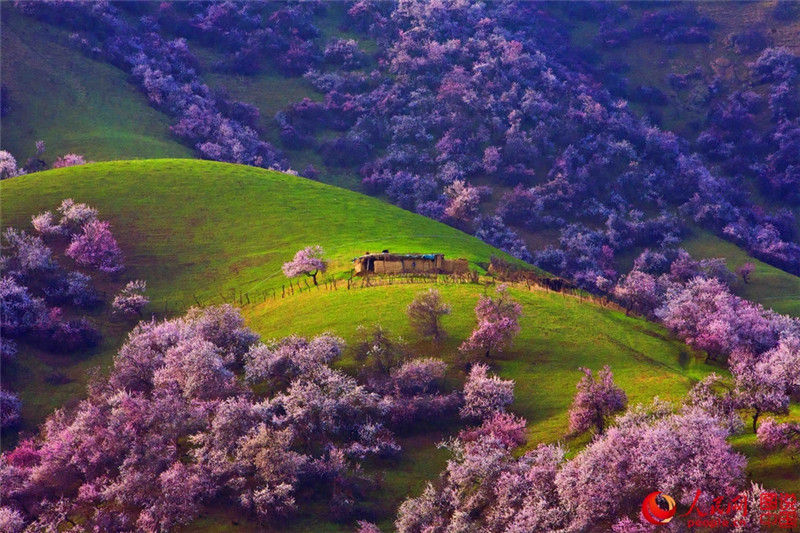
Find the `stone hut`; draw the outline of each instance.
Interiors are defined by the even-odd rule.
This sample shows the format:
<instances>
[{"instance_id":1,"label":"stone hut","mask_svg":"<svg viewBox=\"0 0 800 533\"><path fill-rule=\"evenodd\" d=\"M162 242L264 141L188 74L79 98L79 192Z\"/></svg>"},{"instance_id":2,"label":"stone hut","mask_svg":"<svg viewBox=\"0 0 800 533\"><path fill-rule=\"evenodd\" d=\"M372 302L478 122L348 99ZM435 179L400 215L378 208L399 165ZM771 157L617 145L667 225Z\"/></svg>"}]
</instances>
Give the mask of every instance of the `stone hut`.
<instances>
[{"instance_id":1,"label":"stone hut","mask_svg":"<svg viewBox=\"0 0 800 533\"><path fill-rule=\"evenodd\" d=\"M400 254L390 253L386 250L380 253L369 253L353 259L355 275L361 276L375 274L466 274L469 270L468 260L461 258L451 260L445 259L444 254L435 253L431 254Z\"/></svg>"}]
</instances>

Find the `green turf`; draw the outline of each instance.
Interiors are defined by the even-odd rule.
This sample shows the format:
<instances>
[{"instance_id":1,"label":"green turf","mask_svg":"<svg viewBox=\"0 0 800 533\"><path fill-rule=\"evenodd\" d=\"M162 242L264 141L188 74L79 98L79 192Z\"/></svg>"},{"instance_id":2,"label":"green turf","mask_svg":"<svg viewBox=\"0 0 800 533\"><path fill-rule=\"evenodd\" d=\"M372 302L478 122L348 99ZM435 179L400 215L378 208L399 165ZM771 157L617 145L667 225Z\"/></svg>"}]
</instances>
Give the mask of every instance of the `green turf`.
<instances>
[{"instance_id":1,"label":"green turf","mask_svg":"<svg viewBox=\"0 0 800 533\"><path fill-rule=\"evenodd\" d=\"M345 289L351 258L368 250L443 252L449 257L465 256L476 266L498 251L460 231L362 195L308 180L256 168L194 160L153 160L102 163L37 173L0 182L4 225L27 226L30 215L55 206L65 196L96 206L113 227L127 258L128 269L117 284L129 278L147 278L155 312L180 313L196 299L205 305L245 294L244 316L251 327L265 338L333 331L352 341L358 323L380 323L407 340L417 353L455 361L456 347L474 325L473 307L480 293L491 288L476 284L438 285L454 312L443 321L448 335L440 346L421 340L410 330L403 309L425 283ZM522 331L511 349L493 362L498 373L517 380L515 410L530 420L530 443L562 441L574 451L588 440L564 440L567 412L582 365L596 369L608 363L633 402L649 402L653 396L676 400L684 395L693 382L713 369L691 356L689 349L652 323L570 296L512 286L511 294L523 304ZM11 386L21 392L28 421L38 421L58 405L81 395L90 367L108 368L116 346L121 342L121 326L106 321L101 313L97 318L108 332L107 345L73 364L59 363L29 352L23 353ZM402 439L405 453L399 463L375 467L386 472L382 488L371 500L383 527L389 528L398 503L438 475L448 455L434 445L457 429L441 428ZM301 246L319 243L330 253L332 274L339 279L338 290L312 289L282 298L280 266ZM222 509L212 509L188 530L257 531L264 529ZM298 518L280 526L281 531L351 531L352 525L338 525L319 517L319 505L309 501ZM755 480L771 483L775 475L793 471L790 457L763 455L754 469ZM75 379L70 385L53 387L42 380L53 367ZM347 353L341 365L351 369L353 362Z\"/></svg>"},{"instance_id":2,"label":"green turf","mask_svg":"<svg viewBox=\"0 0 800 533\"><path fill-rule=\"evenodd\" d=\"M605 363L611 366L620 385L628 391L632 402L649 402L654 395L673 400L679 400L694 382L713 369L690 356L688 347L670 337L662 327L577 298L557 293L513 287L509 291L523 306L522 331L509 351L497 358L498 372L518 381L515 410L529 419L531 442L556 441L563 437L567 421L566 414L580 376L579 367L601 368ZM443 356L454 363L458 346L469 334L475 323L473 310L479 294L493 288L470 284L441 284L437 286L454 310L442 322L449 336L439 345L416 341L417 337L409 326L404 310L415 294L428 287L404 284L349 290L320 290L246 307L245 312L251 325L259 332L269 332L278 337L293 333L311 335L330 330L352 341L359 324L379 323L414 343L415 352L432 356Z\"/></svg>"},{"instance_id":3,"label":"green turf","mask_svg":"<svg viewBox=\"0 0 800 533\"><path fill-rule=\"evenodd\" d=\"M153 304L151 310L161 315L177 313L196 303L207 304L262 298L287 283L279 268L302 246L321 244L331 257L332 269L340 277L350 270L350 259L366 251L443 252L448 257L465 257L472 261L487 261L497 250L462 232L372 198L304 179L250 167L194 160L153 160L101 163L37 173L0 182L2 205L2 226L30 227L30 215L56 207L66 196L98 207L102 217L110 220L126 257L127 270L122 279L145 278ZM115 341L73 366L58 359L44 365L39 358L21 354L22 367L12 386L21 390L26 420L38 422L64 400L84 389L87 368L97 364L108 365L120 339L117 333ZM54 388L46 384L43 377L55 370L65 373L74 383ZM103 324L105 313L97 317Z\"/></svg>"},{"instance_id":4,"label":"green turf","mask_svg":"<svg viewBox=\"0 0 800 533\"><path fill-rule=\"evenodd\" d=\"M707 231L694 228L692 237L683 242L682 246L693 256L699 258L725 257L729 268L734 270L746 262L752 262L756 267L751 277L751 281L745 285L740 278L734 288L736 293L743 297L757 302L778 312L795 316L800 316L800 278L751 257L743 250L734 244L724 240Z\"/></svg>"},{"instance_id":5,"label":"green turf","mask_svg":"<svg viewBox=\"0 0 800 533\"><path fill-rule=\"evenodd\" d=\"M192 150L178 142L169 132L169 118L151 107L142 93L128 82L124 72L104 62L92 60L75 49L68 41L68 32L19 14L9 2L2 2L2 83L9 91L10 111L2 120L2 148L8 150L22 163L34 154L34 142L41 139L47 143L45 159L50 162L64 153L73 152L83 154L90 160L157 157L192 157Z\"/></svg>"}]
</instances>

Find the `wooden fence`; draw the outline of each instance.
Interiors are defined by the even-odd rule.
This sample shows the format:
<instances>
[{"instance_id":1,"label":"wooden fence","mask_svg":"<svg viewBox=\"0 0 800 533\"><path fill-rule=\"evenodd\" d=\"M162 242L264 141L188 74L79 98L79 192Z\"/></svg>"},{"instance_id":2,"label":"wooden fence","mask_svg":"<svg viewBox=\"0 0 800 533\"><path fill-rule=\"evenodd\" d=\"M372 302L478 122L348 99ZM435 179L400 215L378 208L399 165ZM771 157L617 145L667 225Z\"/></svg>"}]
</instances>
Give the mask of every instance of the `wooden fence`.
<instances>
[{"instance_id":1,"label":"wooden fence","mask_svg":"<svg viewBox=\"0 0 800 533\"><path fill-rule=\"evenodd\" d=\"M247 290L235 287L201 295L194 293L185 298L165 301L155 301L151 303L152 311L163 316L183 312L187 307L229 304L244 308L273 300L287 299L304 293L317 292L362 290L377 287L397 285L428 285L469 284L483 286L485 290L500 283L522 290L534 291L535 290L561 294L565 297L572 297L608 308L626 311L606 297L599 297L566 284L554 284L551 279L536 277L524 277L511 280L501 279L493 275L480 275L473 270L466 274L405 274L342 278L322 278L316 286L309 278L297 280L287 280L280 288L256 289Z\"/></svg>"}]
</instances>

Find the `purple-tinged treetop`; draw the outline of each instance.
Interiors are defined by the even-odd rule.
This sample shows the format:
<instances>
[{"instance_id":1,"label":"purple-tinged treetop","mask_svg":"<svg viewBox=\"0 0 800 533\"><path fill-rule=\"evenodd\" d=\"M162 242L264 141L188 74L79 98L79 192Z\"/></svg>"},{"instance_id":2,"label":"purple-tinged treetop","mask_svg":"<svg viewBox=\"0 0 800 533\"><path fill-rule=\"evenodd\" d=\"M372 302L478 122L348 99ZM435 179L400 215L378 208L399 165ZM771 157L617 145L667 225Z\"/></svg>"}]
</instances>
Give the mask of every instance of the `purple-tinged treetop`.
<instances>
[{"instance_id":1,"label":"purple-tinged treetop","mask_svg":"<svg viewBox=\"0 0 800 533\"><path fill-rule=\"evenodd\" d=\"M777 423L774 418L768 417L762 421L757 430L757 435L759 443L764 447L771 450L792 448L794 450L800 450L800 423L794 422Z\"/></svg>"},{"instance_id":2,"label":"purple-tinged treetop","mask_svg":"<svg viewBox=\"0 0 800 533\"><path fill-rule=\"evenodd\" d=\"M54 161L52 167L55 168L60 168L81 165L83 165L87 163L83 155L69 153L60 157Z\"/></svg>"},{"instance_id":3,"label":"purple-tinged treetop","mask_svg":"<svg viewBox=\"0 0 800 533\"><path fill-rule=\"evenodd\" d=\"M481 364L474 364L471 369L464 386L464 405L460 412L462 418L473 419L486 419L498 413L504 412L506 407L512 403L514 398L514 380L502 380L497 376L488 374L488 366Z\"/></svg>"},{"instance_id":4,"label":"purple-tinged treetop","mask_svg":"<svg viewBox=\"0 0 800 533\"><path fill-rule=\"evenodd\" d=\"M511 298L505 286L501 285L497 289L494 298L483 294L476 303L475 311L478 322L470 337L460 346L459 350L464 353L482 353L488 358L494 352L500 351L509 345L520 329L519 318L522 312L522 306Z\"/></svg>"},{"instance_id":5,"label":"purple-tinged treetop","mask_svg":"<svg viewBox=\"0 0 800 533\"><path fill-rule=\"evenodd\" d=\"M592 375L592 371L587 368L582 368L583 376L577 385L578 391L575 396L569 412L569 429L574 434L583 433L593 427L598 435L604 432L607 420L613 414L623 411L627 405L627 397L624 391L613 382L613 375L609 367L606 366L598 372L596 378Z\"/></svg>"},{"instance_id":6,"label":"purple-tinged treetop","mask_svg":"<svg viewBox=\"0 0 800 533\"><path fill-rule=\"evenodd\" d=\"M327 269L328 263L324 256L324 252L321 246L315 245L301 249L297 252L292 260L283 264L282 269L285 275L289 278L305 275L311 277L315 285L317 285L317 273L324 273Z\"/></svg>"},{"instance_id":7,"label":"purple-tinged treetop","mask_svg":"<svg viewBox=\"0 0 800 533\"><path fill-rule=\"evenodd\" d=\"M140 317L145 307L149 304L150 300L143 294L146 290L146 282L143 280L134 280L127 283L123 289L116 295L112 303L112 309L121 315L127 317Z\"/></svg>"},{"instance_id":8,"label":"purple-tinged treetop","mask_svg":"<svg viewBox=\"0 0 800 533\"><path fill-rule=\"evenodd\" d=\"M113 273L123 270L122 252L110 229L110 224L105 221L94 220L84 224L82 233L74 235L70 244L66 250L66 254L80 264L92 267L104 272Z\"/></svg>"}]
</instances>

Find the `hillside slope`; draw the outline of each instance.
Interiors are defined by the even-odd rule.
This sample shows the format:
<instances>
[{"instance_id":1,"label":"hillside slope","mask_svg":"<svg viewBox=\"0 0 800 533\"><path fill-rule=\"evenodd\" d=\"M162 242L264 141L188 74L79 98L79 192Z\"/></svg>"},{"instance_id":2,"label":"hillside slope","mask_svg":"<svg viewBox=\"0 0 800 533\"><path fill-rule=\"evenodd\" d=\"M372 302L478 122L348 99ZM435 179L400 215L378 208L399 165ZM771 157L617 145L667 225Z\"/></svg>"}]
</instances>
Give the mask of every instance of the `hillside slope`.
<instances>
[{"instance_id":1,"label":"hillside slope","mask_svg":"<svg viewBox=\"0 0 800 533\"><path fill-rule=\"evenodd\" d=\"M180 160L116 161L48 171L4 181L0 186L4 199L4 225L29 226L30 215L53 208L66 196L99 208L102 217L110 221L126 254L127 276L147 278L152 298L173 308L194 303L193 294L206 303L223 290L238 289L254 293L286 284L279 267L299 248L320 243L331 260L332 270L350 269L350 259L367 251L440 252L449 257L466 257L471 262L488 261L492 254L506 255L463 232L364 195L301 178L257 168L206 161Z\"/></svg>"},{"instance_id":2,"label":"hillside slope","mask_svg":"<svg viewBox=\"0 0 800 533\"><path fill-rule=\"evenodd\" d=\"M363 195L296 177L249 167L194 160L149 160L101 163L42 172L0 182L4 226L29 227L30 215L55 207L65 196L98 207L102 218L110 220L125 255L128 268L122 277L147 279L154 313L179 313L195 302L216 303L244 293L253 297L242 309L248 324L264 338L332 331L352 342L359 324L380 323L406 340L416 353L456 360L456 348L474 325L473 307L480 293L492 288L476 284L440 284L438 288L454 310L443 322L448 336L440 346L422 340L409 328L404 308L426 284L397 284L348 290L341 281L338 290L318 289L280 298L284 279L279 268L300 246L321 244L331 257L331 276L346 277L352 257L369 250L441 252L450 257L467 257L474 266L501 252L455 229ZM493 362L499 374L516 380L517 399L512 409L530 420L530 443L564 440L568 409L582 365L596 369L608 363L633 402L648 402L654 395L677 401L697 380L714 369L694 358L690 349L670 336L662 327L594 303L570 296L517 286L509 290L523 306L522 332L510 350ZM21 393L28 430L54 408L82 395L91 367L107 368L126 331L120 324L110 324L106 310L94 317L111 336L100 351L75 361L45 359L23 350L9 385ZM374 498L379 520L387 526L399 502L437 474L448 455L434 445L456 429L444 427L403 438L404 457L384 474L384 490ZM254 531L262 529L220 510L202 518L193 530ZM303 517L290 523L296 531L353 530L319 518L312 501ZM770 468L787 464L788 457L771 455L750 464L752 473L758 481L772 481L773 470L761 470L760 461ZM56 386L46 383L45 376L55 367L72 379L72 383ZM586 437L565 442L573 452L586 442ZM353 361L347 353L342 366L352 369ZM776 487L794 482L777 479ZM262 297L277 288L276 297Z\"/></svg>"},{"instance_id":3,"label":"hillside slope","mask_svg":"<svg viewBox=\"0 0 800 533\"><path fill-rule=\"evenodd\" d=\"M124 72L108 64L88 58L68 43L68 32L23 16L7 1L0 6L2 13L2 58L0 62L4 87L8 91L9 109L2 121L2 148L10 151L21 164L34 153L34 141L44 140L47 146L45 159L50 161L68 152L83 154L89 160L155 157L190 157L194 152L176 140L170 133L168 117L152 108L144 94L128 82Z\"/></svg>"},{"instance_id":4,"label":"hillside slope","mask_svg":"<svg viewBox=\"0 0 800 533\"><path fill-rule=\"evenodd\" d=\"M195 160L150 160L101 163L42 172L1 181L2 225L30 229L30 215L55 208L65 197L97 207L103 219L108 219L125 255L124 279L146 279L151 302L150 311L159 315L180 313L192 305L257 299L287 283L280 268L298 248L320 243L331 260L331 271L336 275L348 275L351 259L367 250L389 249L399 252L442 252L448 257L467 257L473 264L503 253L453 228L362 195L301 178L250 167ZM96 315L106 337L98 353L75 361L22 354L22 367L15 372L12 387L21 391L26 421L37 423L56 407L83 392L90 367L109 364L129 325L108 320L106 309ZM44 381L53 370L64 373L73 381L55 388Z\"/></svg>"}]
</instances>

